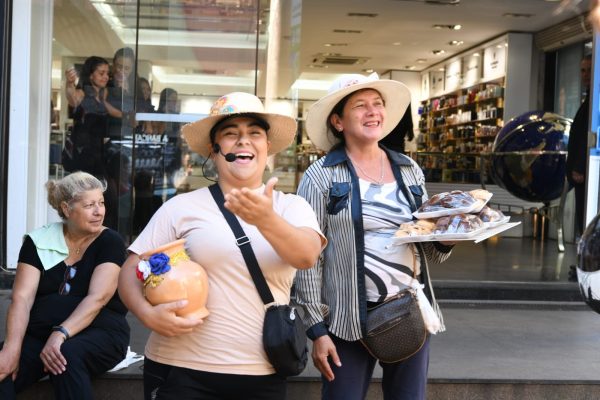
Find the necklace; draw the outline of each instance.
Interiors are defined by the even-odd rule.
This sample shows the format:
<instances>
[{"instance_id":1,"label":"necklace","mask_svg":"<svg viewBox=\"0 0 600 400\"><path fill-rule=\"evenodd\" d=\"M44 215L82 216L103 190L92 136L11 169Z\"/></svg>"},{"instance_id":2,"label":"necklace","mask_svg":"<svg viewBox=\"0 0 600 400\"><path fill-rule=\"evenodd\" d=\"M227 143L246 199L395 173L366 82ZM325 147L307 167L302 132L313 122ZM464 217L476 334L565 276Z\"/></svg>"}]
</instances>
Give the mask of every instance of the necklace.
<instances>
[{"instance_id":1,"label":"necklace","mask_svg":"<svg viewBox=\"0 0 600 400\"><path fill-rule=\"evenodd\" d=\"M376 179L367 174L361 167L361 166L352 159L348 153L348 156L352 162L358 169L362 174L372 182L376 184L381 185L384 183L384 176L385 172L384 167L384 163L383 152L380 151L380 164L381 172L379 180Z\"/></svg>"},{"instance_id":2,"label":"necklace","mask_svg":"<svg viewBox=\"0 0 600 400\"><path fill-rule=\"evenodd\" d=\"M68 247L70 251L74 251L77 256L79 255L81 251L81 247L80 246L76 247L67 245L67 247Z\"/></svg>"},{"instance_id":3,"label":"necklace","mask_svg":"<svg viewBox=\"0 0 600 400\"><path fill-rule=\"evenodd\" d=\"M74 252L76 254L75 255L79 256L81 252L81 248L87 241L87 239L84 239L81 244L81 245L76 247L73 245L74 243L70 238L69 239L65 233L65 237L67 244L67 246L69 250Z\"/></svg>"}]
</instances>

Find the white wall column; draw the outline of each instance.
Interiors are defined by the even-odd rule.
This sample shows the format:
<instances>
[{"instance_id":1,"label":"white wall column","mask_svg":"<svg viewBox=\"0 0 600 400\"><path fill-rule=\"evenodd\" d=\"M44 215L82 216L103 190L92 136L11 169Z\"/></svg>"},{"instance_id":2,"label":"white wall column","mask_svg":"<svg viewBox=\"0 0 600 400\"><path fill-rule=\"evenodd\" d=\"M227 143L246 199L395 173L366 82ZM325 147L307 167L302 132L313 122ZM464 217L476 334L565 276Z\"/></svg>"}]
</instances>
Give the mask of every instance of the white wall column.
<instances>
[{"instance_id":1,"label":"white wall column","mask_svg":"<svg viewBox=\"0 0 600 400\"><path fill-rule=\"evenodd\" d=\"M14 2L12 22L10 111L7 213L7 268L15 268L23 234L47 221L47 210L44 183L48 178L50 119L53 0L20 0Z\"/></svg>"}]
</instances>

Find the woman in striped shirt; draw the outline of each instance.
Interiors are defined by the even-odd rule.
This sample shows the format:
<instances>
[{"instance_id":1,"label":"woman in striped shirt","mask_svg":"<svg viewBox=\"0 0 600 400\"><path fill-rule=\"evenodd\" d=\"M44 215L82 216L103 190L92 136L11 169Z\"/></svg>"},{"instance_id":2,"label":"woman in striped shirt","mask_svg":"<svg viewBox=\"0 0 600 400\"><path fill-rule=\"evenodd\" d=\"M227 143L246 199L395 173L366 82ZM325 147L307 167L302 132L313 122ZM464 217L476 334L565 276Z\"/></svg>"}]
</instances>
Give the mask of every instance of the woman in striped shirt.
<instances>
[{"instance_id":1,"label":"woman in striped shirt","mask_svg":"<svg viewBox=\"0 0 600 400\"><path fill-rule=\"evenodd\" d=\"M367 306L382 302L410 286L419 292L424 285L428 301L421 301L429 331L435 333L444 329L427 273L427 262L441 262L450 255L451 243L430 242L386 248L400 224L412 220L412 214L426 198L423 172L412 159L378 144L398 123L410 103L410 91L401 82L379 79L376 74L369 76L351 74L340 77L330 89L328 94L313 105L307 115L307 132L313 144L329 153L309 167L302 178L298 191L314 208L322 230L330 243L313 269L298 272L296 279L297 302L304 307L308 335L313 341L313 360L323 377L322 398L342 400L363 399L366 394L376 360L359 341L365 335ZM395 363L382 363L384 399L425 399L430 340L426 340L422 348L408 359Z\"/></svg>"}]
</instances>

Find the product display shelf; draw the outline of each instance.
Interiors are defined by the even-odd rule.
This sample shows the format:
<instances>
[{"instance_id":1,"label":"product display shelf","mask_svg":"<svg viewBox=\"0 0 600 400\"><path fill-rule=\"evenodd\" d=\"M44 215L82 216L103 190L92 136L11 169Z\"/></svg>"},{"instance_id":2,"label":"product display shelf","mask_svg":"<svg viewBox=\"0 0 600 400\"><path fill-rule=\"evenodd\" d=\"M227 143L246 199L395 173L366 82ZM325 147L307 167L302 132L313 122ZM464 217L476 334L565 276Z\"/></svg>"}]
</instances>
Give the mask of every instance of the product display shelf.
<instances>
[{"instance_id":1,"label":"product display shelf","mask_svg":"<svg viewBox=\"0 0 600 400\"><path fill-rule=\"evenodd\" d=\"M488 168L483 157L486 153L468 152L444 152L418 151L412 155L415 160L422 168L427 182L462 183L479 184L491 182L482 182L482 178L487 181L489 174L482 172L482 168Z\"/></svg>"},{"instance_id":2,"label":"product display shelf","mask_svg":"<svg viewBox=\"0 0 600 400\"><path fill-rule=\"evenodd\" d=\"M49 176L55 179L59 179L63 177L65 173L64 169L62 165L62 150L65 145L65 133L59 129L51 129L50 135L49 152Z\"/></svg>"},{"instance_id":3,"label":"product display shelf","mask_svg":"<svg viewBox=\"0 0 600 400\"><path fill-rule=\"evenodd\" d=\"M273 169L271 176L274 176L278 178L278 182L276 186L277 189L287 193L294 193L297 186L297 165L296 146L292 145L285 150L279 153L274 156Z\"/></svg>"},{"instance_id":4,"label":"product display shelf","mask_svg":"<svg viewBox=\"0 0 600 400\"><path fill-rule=\"evenodd\" d=\"M503 125L504 109L504 78L479 84L425 100L421 103L419 125L420 134L417 140L417 161L426 161L426 157L435 158L435 162L430 161L430 179L446 182L479 182L480 161L478 157L482 153L491 152L496 135Z\"/></svg>"}]
</instances>

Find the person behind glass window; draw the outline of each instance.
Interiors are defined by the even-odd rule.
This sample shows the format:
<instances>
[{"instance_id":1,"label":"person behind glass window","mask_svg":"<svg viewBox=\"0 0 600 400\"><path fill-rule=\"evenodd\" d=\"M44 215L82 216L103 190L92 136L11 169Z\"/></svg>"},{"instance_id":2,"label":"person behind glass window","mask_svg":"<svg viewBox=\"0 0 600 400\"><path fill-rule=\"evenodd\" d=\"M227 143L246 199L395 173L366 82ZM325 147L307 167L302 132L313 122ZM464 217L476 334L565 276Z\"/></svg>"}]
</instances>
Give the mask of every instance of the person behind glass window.
<instances>
[{"instance_id":1,"label":"person behind glass window","mask_svg":"<svg viewBox=\"0 0 600 400\"><path fill-rule=\"evenodd\" d=\"M381 140L381 144L390 149L401 153L406 154L406 142L409 142L415 139L413 128L412 111L410 103L409 105L397 126L387 135Z\"/></svg>"},{"instance_id":2,"label":"person behind glass window","mask_svg":"<svg viewBox=\"0 0 600 400\"><path fill-rule=\"evenodd\" d=\"M180 129L182 125L178 122L160 122L154 132L162 135L166 135L167 141L164 148L163 157L164 169L167 179L167 187L174 187L174 174L182 167L182 145ZM167 114L179 114L180 110L179 100L177 91L171 88L166 88L161 91L159 99L158 113Z\"/></svg>"},{"instance_id":3,"label":"person behind glass window","mask_svg":"<svg viewBox=\"0 0 600 400\"><path fill-rule=\"evenodd\" d=\"M73 144L72 155L73 162L64 168L70 171L81 170L100 178L104 176L104 152L103 143L107 133L109 115L115 116L121 113L107 101L107 85L109 78L109 64L104 58L92 56L85 60L79 78L76 70L72 67L65 72L66 80L66 97L69 105L72 109L72 115L74 122L71 138Z\"/></svg>"},{"instance_id":4,"label":"person behind glass window","mask_svg":"<svg viewBox=\"0 0 600 400\"><path fill-rule=\"evenodd\" d=\"M135 76L134 72L135 62L135 53L130 47L125 47L117 50L113 57L113 63L111 71L111 78L108 84L109 89L108 92L107 101L120 112L116 115L112 115L109 119L109 138L114 141L119 141L123 139L123 136L128 136L136 125L134 115L134 96Z\"/></svg>"},{"instance_id":5,"label":"person behind glass window","mask_svg":"<svg viewBox=\"0 0 600 400\"><path fill-rule=\"evenodd\" d=\"M334 82L327 94L308 109L306 124L308 136L317 148L330 152L315 162L306 170L299 185L298 194L306 199L316 212L321 228L330 243L313 269L299 271L295 279L296 302L305 309L305 323L308 335L313 341L312 361L323 376L322 399L351 400L364 399L376 361L359 340L365 336L367 307L376 305L408 288L416 289L429 332L435 333L444 329L427 274L426 262L441 262L449 256L452 246L436 242L406 244L389 248L389 243L401 224L413 220L412 214L426 198L425 181L422 171L412 159L385 147L380 142L399 122L410 102L410 92L401 82L379 79L376 73L367 77L358 74L343 75ZM382 363L384 399L425 399L429 353L429 338L423 347L408 359L395 363ZM430 300L423 294L422 283Z\"/></svg>"},{"instance_id":6,"label":"person behind glass window","mask_svg":"<svg viewBox=\"0 0 600 400\"><path fill-rule=\"evenodd\" d=\"M152 102L151 95L152 97L152 88L149 82L146 78L140 77L138 80L138 89L137 112L142 113L151 113L155 112L155 108ZM137 130L144 133L153 134L153 126L151 121L144 121L138 124Z\"/></svg>"},{"instance_id":7,"label":"person behind glass window","mask_svg":"<svg viewBox=\"0 0 600 400\"><path fill-rule=\"evenodd\" d=\"M19 255L17 269L11 296L12 301L8 309L5 340L0 351L0 398L4 400L15 399L16 394L49 374L56 399L93 399L91 377L106 372L120 362L126 355L130 332L125 317L127 311L116 292L119 271L126 255L124 243L116 232L103 226L105 185L87 172L75 172L59 180L51 180L46 184L49 204L58 212L63 221L44 226L25 235Z\"/></svg>"},{"instance_id":8,"label":"person behind glass window","mask_svg":"<svg viewBox=\"0 0 600 400\"><path fill-rule=\"evenodd\" d=\"M576 236L580 236L585 228L584 216L585 202L586 171L588 155L587 152L589 130L590 89L592 68L592 60L591 55L587 55L580 62L581 81L582 87L585 92L584 99L574 117L570 130L566 171L567 175L567 179L575 191L575 208Z\"/></svg>"},{"instance_id":9,"label":"person behind glass window","mask_svg":"<svg viewBox=\"0 0 600 400\"><path fill-rule=\"evenodd\" d=\"M262 333L265 308L238 247L233 233L207 188L202 188L172 198L163 204L130 247L130 255L124 265L119 280L119 291L125 303L144 325L153 331L146 346L144 370L145 399L199 398L204 399L285 399L286 380L276 374L265 353L262 341ZM277 178L272 178L264 185L262 179L268 157L288 147L293 142L297 125L293 118L264 111L261 101L254 95L237 92L220 97L212 107L210 116L183 128L183 134L191 150L213 160L218 170L218 184L225 196L225 207L238 217L275 299L280 304L288 304L293 277L297 269L309 268L317 259L325 243L313 211L303 198L274 190ZM181 238L186 238L186 250L192 260L203 266L207 273L209 283L207 309L211 312L204 320L177 317L174 312L187 304L184 300L153 306L143 298L143 283L136 278L136 267L140 260L138 255Z\"/></svg>"},{"instance_id":10,"label":"person behind glass window","mask_svg":"<svg viewBox=\"0 0 600 400\"><path fill-rule=\"evenodd\" d=\"M141 170L136 173L134 180L134 192L135 200L134 207L133 228L134 234L139 234L143 229L154 214L160 207L163 203L162 198L154 193L154 177L152 171L145 170Z\"/></svg>"}]
</instances>

